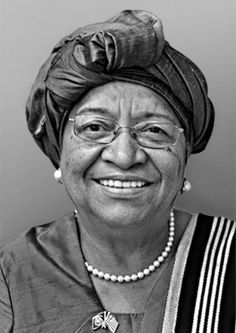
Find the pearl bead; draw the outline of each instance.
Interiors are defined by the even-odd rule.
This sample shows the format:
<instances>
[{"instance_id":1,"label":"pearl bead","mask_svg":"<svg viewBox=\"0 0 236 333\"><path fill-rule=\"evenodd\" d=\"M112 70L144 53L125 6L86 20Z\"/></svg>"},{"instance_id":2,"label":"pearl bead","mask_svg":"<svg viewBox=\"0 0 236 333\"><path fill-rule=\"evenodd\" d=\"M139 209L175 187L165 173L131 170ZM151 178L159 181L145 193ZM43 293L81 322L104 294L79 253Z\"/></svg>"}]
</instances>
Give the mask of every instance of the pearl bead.
<instances>
[{"instance_id":1,"label":"pearl bead","mask_svg":"<svg viewBox=\"0 0 236 333\"><path fill-rule=\"evenodd\" d=\"M150 270L147 268L143 270L144 275L146 275L146 276L150 274Z\"/></svg>"},{"instance_id":2,"label":"pearl bead","mask_svg":"<svg viewBox=\"0 0 236 333\"><path fill-rule=\"evenodd\" d=\"M85 264L88 272L101 279L104 279L108 281L117 282L121 283L124 282L133 282L143 278L156 270L165 260L168 256L170 252L174 242L175 228L175 220L173 211L172 210L170 214L169 225L169 233L167 243L164 249L157 259L150 265L142 271L140 271L136 274L128 275L121 275L117 276L113 274L114 275L111 275L98 270L97 268L93 268L91 264L90 266L86 260ZM77 214L77 211L75 211L75 214Z\"/></svg>"},{"instance_id":3,"label":"pearl bead","mask_svg":"<svg viewBox=\"0 0 236 333\"><path fill-rule=\"evenodd\" d=\"M63 182L62 179L62 173L60 168L56 170L55 170L54 174L54 178L57 182L62 183Z\"/></svg>"},{"instance_id":4,"label":"pearl bead","mask_svg":"<svg viewBox=\"0 0 236 333\"><path fill-rule=\"evenodd\" d=\"M191 183L187 180L185 180L184 183L183 191L187 191L186 192L190 191L192 186L191 187Z\"/></svg>"},{"instance_id":5,"label":"pearl bead","mask_svg":"<svg viewBox=\"0 0 236 333\"><path fill-rule=\"evenodd\" d=\"M161 264L164 260L163 256L159 256L158 259L158 260Z\"/></svg>"},{"instance_id":6,"label":"pearl bead","mask_svg":"<svg viewBox=\"0 0 236 333\"><path fill-rule=\"evenodd\" d=\"M93 267L90 265L88 265L87 268L88 271L91 272L93 271Z\"/></svg>"},{"instance_id":7,"label":"pearl bead","mask_svg":"<svg viewBox=\"0 0 236 333\"><path fill-rule=\"evenodd\" d=\"M156 268L160 266L160 262L157 260L155 260L154 263L153 263Z\"/></svg>"},{"instance_id":8,"label":"pearl bead","mask_svg":"<svg viewBox=\"0 0 236 333\"><path fill-rule=\"evenodd\" d=\"M132 281L136 281L138 279L137 274L132 274L131 277Z\"/></svg>"},{"instance_id":9,"label":"pearl bead","mask_svg":"<svg viewBox=\"0 0 236 333\"><path fill-rule=\"evenodd\" d=\"M110 279L112 282L116 282L117 281L117 277L115 275L111 275L110 278Z\"/></svg>"},{"instance_id":10,"label":"pearl bead","mask_svg":"<svg viewBox=\"0 0 236 333\"><path fill-rule=\"evenodd\" d=\"M144 273L142 272L138 272L137 275L139 279L142 279L144 277Z\"/></svg>"},{"instance_id":11,"label":"pearl bead","mask_svg":"<svg viewBox=\"0 0 236 333\"><path fill-rule=\"evenodd\" d=\"M125 282L130 282L131 280L131 276L127 275L124 277Z\"/></svg>"},{"instance_id":12,"label":"pearl bead","mask_svg":"<svg viewBox=\"0 0 236 333\"><path fill-rule=\"evenodd\" d=\"M168 252L164 251L162 252L162 256L166 258L168 256Z\"/></svg>"},{"instance_id":13,"label":"pearl bead","mask_svg":"<svg viewBox=\"0 0 236 333\"><path fill-rule=\"evenodd\" d=\"M151 272L153 272L155 270L155 266L153 265L151 265L148 267Z\"/></svg>"},{"instance_id":14,"label":"pearl bead","mask_svg":"<svg viewBox=\"0 0 236 333\"><path fill-rule=\"evenodd\" d=\"M120 275L117 277L117 281L121 283L122 282L124 281L124 277Z\"/></svg>"}]
</instances>

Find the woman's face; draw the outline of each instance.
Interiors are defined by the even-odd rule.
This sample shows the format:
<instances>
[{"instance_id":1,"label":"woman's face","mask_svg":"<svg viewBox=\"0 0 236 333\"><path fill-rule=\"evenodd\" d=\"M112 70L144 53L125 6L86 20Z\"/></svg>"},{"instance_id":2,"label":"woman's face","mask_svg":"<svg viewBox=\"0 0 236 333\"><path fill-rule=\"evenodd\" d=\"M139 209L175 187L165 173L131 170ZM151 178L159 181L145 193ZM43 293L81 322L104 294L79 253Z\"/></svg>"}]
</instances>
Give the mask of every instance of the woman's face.
<instances>
[{"instance_id":1,"label":"woman's face","mask_svg":"<svg viewBox=\"0 0 236 333\"><path fill-rule=\"evenodd\" d=\"M68 121L64 132L61 159L61 167L64 184L69 195L73 201L77 209L90 219L114 226L136 226L152 220L162 212L169 211L178 192L182 186L185 163L185 138L183 134L180 135L176 144L169 149L157 149L142 147L132 138L129 131L120 131L115 140L108 144L101 144L84 141L75 135L73 129L73 122ZM140 85L116 81L93 89L71 110L70 118L83 113L100 116L115 120L122 126L133 126L141 121L152 120L180 125L170 106L159 96L151 90Z\"/></svg>"}]
</instances>

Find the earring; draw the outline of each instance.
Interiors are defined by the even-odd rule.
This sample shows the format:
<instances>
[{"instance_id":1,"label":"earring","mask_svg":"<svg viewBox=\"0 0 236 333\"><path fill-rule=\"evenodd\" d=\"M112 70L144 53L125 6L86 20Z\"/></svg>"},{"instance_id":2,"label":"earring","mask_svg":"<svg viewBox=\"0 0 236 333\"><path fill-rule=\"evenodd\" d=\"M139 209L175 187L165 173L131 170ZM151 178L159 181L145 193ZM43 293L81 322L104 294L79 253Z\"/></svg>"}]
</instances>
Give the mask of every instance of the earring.
<instances>
[{"instance_id":1,"label":"earring","mask_svg":"<svg viewBox=\"0 0 236 333\"><path fill-rule=\"evenodd\" d=\"M184 192L189 192L191 190L191 186L192 187L190 182L185 178L184 179L183 185L181 189L181 194Z\"/></svg>"},{"instance_id":2,"label":"earring","mask_svg":"<svg viewBox=\"0 0 236 333\"><path fill-rule=\"evenodd\" d=\"M55 170L54 174L54 178L58 183L62 184L63 182L62 177L62 173L60 168L56 170Z\"/></svg>"}]
</instances>

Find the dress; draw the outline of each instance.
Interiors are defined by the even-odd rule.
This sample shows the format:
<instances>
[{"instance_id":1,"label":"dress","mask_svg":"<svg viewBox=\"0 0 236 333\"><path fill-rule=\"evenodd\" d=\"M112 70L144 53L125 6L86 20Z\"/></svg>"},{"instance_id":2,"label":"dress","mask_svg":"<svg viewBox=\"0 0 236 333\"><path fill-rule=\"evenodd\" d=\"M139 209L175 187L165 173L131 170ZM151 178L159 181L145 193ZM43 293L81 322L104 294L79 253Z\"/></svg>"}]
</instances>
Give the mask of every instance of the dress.
<instances>
[{"instance_id":1,"label":"dress","mask_svg":"<svg viewBox=\"0 0 236 333\"><path fill-rule=\"evenodd\" d=\"M84 265L84 260L80 245L79 228L72 213L58 220L38 227L32 228L5 245L0 249L0 333L7 333L87 333L92 332L92 317L104 310ZM235 223L225 218L210 217L202 214L198 214L193 216L178 246L168 290L162 327L157 327L155 320L155 311L158 307L154 289L145 309L144 313L132 314L113 314L119 323L117 333L155 333L159 332L166 333L176 332L181 333L215 332L234 333L234 327L234 252ZM104 333L110 331L100 327L95 332Z\"/></svg>"}]
</instances>

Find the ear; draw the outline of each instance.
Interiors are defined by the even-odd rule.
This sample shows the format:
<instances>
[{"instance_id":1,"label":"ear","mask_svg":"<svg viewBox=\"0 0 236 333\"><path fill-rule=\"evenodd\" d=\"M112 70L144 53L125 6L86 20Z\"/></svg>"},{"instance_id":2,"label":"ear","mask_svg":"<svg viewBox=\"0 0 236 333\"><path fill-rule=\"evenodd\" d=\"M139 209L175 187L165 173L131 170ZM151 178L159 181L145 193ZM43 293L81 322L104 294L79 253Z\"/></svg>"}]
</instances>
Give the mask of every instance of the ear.
<instances>
[{"instance_id":1,"label":"ear","mask_svg":"<svg viewBox=\"0 0 236 333\"><path fill-rule=\"evenodd\" d=\"M189 142L186 142L185 155L185 165L186 167L190 154L191 156L191 149L192 151L191 146Z\"/></svg>"}]
</instances>

